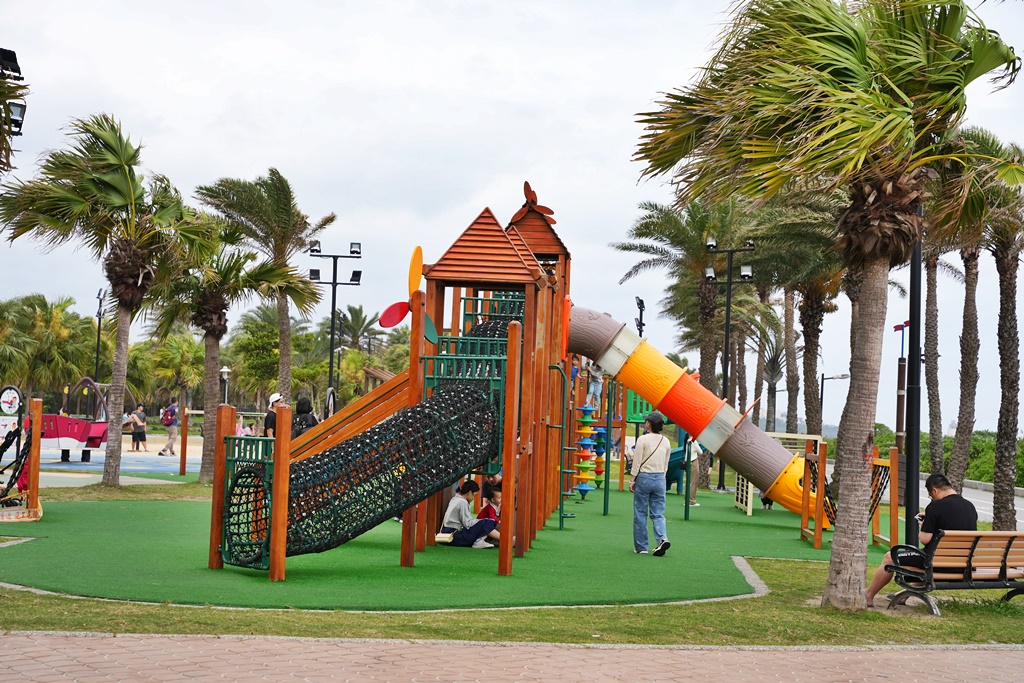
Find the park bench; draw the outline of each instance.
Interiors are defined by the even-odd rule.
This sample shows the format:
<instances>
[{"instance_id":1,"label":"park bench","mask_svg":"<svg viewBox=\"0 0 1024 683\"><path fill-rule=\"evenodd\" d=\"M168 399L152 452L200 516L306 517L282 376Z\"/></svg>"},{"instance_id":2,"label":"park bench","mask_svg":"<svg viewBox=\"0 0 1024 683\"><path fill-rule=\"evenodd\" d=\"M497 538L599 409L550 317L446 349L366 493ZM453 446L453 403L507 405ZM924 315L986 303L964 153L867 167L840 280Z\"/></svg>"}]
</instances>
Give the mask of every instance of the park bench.
<instances>
[{"instance_id":1,"label":"park bench","mask_svg":"<svg viewBox=\"0 0 1024 683\"><path fill-rule=\"evenodd\" d=\"M1017 595L1024 594L1024 533L1013 531L936 531L938 539L930 553L912 546L896 545L890 551L893 563L885 568L894 573L895 582L904 589L890 596L889 609L904 602L908 597L915 596L925 602L936 617L940 614L937 604L929 594L935 590L1009 589L1001 600L1008 601Z\"/></svg>"}]
</instances>

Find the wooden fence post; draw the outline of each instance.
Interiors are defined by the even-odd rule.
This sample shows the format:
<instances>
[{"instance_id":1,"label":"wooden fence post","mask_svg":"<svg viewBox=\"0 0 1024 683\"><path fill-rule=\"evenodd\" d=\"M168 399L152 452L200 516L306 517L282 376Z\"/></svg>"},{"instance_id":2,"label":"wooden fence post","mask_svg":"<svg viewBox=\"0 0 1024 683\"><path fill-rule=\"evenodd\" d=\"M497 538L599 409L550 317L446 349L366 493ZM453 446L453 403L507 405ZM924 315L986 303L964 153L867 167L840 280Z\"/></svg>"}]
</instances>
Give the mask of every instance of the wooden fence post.
<instances>
[{"instance_id":1,"label":"wooden fence post","mask_svg":"<svg viewBox=\"0 0 1024 683\"><path fill-rule=\"evenodd\" d=\"M282 405L275 408L276 414L272 498L269 577L271 581L285 581L285 573L288 518L292 410L290 406ZM234 421L228 423L233 427Z\"/></svg>"},{"instance_id":2,"label":"wooden fence post","mask_svg":"<svg viewBox=\"0 0 1024 683\"><path fill-rule=\"evenodd\" d=\"M516 501L518 441L520 372L520 343L523 327L515 320L508 325L508 351L505 378L505 410L502 447L503 497L500 516L501 532L499 543L499 561L498 574L503 576L512 575L513 539L516 532L516 518L515 511ZM516 541L522 544L525 539L521 536ZM523 514L529 514L524 509Z\"/></svg>"}]
</instances>

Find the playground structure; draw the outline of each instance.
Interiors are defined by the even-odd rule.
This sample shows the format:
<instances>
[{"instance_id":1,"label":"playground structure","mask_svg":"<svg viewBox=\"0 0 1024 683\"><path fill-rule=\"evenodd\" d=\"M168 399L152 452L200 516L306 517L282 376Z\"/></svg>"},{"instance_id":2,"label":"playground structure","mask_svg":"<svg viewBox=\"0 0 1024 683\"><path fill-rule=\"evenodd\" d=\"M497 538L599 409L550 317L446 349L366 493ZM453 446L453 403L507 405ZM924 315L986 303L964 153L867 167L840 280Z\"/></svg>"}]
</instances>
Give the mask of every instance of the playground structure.
<instances>
[{"instance_id":1,"label":"playground structure","mask_svg":"<svg viewBox=\"0 0 1024 683\"><path fill-rule=\"evenodd\" d=\"M41 430L41 447L61 450L61 462L69 462L71 450L81 450L81 462L91 462L91 450L101 449L106 442L108 434L108 423L106 393L110 384L99 384L87 376L81 380L73 387L65 387L63 407L59 415L47 414L43 415ZM89 404L82 418L72 417L70 412L72 398L77 396L80 400L83 396ZM124 406L134 408L136 403L130 389L125 388Z\"/></svg>"},{"instance_id":2,"label":"playground structure","mask_svg":"<svg viewBox=\"0 0 1024 683\"><path fill-rule=\"evenodd\" d=\"M525 203L505 229L486 208L436 263L410 268L411 369L392 378L291 442L290 435L282 432L274 441L221 434L235 419L227 405L219 410L214 510L211 522L210 567L220 568L224 563L269 569L272 581L284 579L284 557L333 548L401 511L403 518L401 565L412 566L416 552L432 544L441 519L441 491L466 474L504 471L502 528L515 534L503 533L498 554L499 574L510 574L512 557L522 557L569 487L564 460L569 432L567 370L564 347L569 304L570 255L552 228L554 220L527 183ZM280 408L279 424L290 424L290 409ZM418 289L421 277L426 277L426 292ZM288 458L273 458L273 453L289 453Z\"/></svg>"},{"instance_id":3,"label":"playground structure","mask_svg":"<svg viewBox=\"0 0 1024 683\"><path fill-rule=\"evenodd\" d=\"M22 435L23 407L20 403L21 395L14 387L4 387L2 393L4 400L4 412L8 412L7 398L13 395L11 391L17 394L17 404L12 414L16 416L13 428L9 428L0 447L0 463L11 446L15 446L13 461L0 468L0 522L13 522L36 521L42 517L43 511L39 496L39 475L41 448L39 439L34 438L35 426L42 424L42 399L31 399L27 429ZM17 493L10 493L14 488L18 488ZM24 443L20 440L24 435Z\"/></svg>"},{"instance_id":4,"label":"playground structure","mask_svg":"<svg viewBox=\"0 0 1024 683\"><path fill-rule=\"evenodd\" d=\"M570 255L555 232L551 210L537 204L536 194L525 184L526 201L505 229L486 208L434 264L424 264L418 247L410 268L408 305L399 301L395 323L411 310L410 369L385 382L292 441L286 428L274 439L233 436L235 408L223 404L218 411L213 509L211 519L209 567L222 569L225 564L269 570L270 580L285 580L285 557L334 548L400 513L403 521L400 565L414 566L415 554L434 544L442 513L442 490L466 475L503 471L502 533L498 554L498 574L511 574L513 556L522 558L550 515L559 510L568 495L574 495L574 480L589 485L598 463L590 452L578 458L591 464L572 469L574 417L569 396L570 353L581 354L598 363L618 383L606 382L609 425L623 399L620 384L632 390L645 409L655 407L779 504L799 514L806 494L811 505L820 497L803 490L804 456L792 454L633 332L607 315L570 304ZM278 424L291 424L291 409L276 408ZM594 432L587 424L581 446Z\"/></svg>"}]
</instances>

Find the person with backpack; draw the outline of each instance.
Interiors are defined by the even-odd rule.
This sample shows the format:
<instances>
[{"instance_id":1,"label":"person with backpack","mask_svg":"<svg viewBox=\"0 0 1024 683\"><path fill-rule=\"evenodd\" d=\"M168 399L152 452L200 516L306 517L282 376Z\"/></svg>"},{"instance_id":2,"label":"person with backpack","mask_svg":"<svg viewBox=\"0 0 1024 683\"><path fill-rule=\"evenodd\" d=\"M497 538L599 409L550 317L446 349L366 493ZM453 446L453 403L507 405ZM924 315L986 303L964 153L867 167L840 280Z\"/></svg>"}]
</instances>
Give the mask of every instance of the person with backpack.
<instances>
[{"instance_id":1,"label":"person with backpack","mask_svg":"<svg viewBox=\"0 0 1024 683\"><path fill-rule=\"evenodd\" d=\"M293 420L292 433L291 435L293 439L317 425L319 421L313 413L310 399L305 396L300 396L297 401L296 410Z\"/></svg>"},{"instance_id":2,"label":"person with backpack","mask_svg":"<svg viewBox=\"0 0 1024 683\"><path fill-rule=\"evenodd\" d=\"M177 397L171 397L170 404L163 411L161 415L161 423L167 428L168 436L168 442L158 454L160 456L175 457L174 447L178 436L178 416L179 410Z\"/></svg>"}]
</instances>

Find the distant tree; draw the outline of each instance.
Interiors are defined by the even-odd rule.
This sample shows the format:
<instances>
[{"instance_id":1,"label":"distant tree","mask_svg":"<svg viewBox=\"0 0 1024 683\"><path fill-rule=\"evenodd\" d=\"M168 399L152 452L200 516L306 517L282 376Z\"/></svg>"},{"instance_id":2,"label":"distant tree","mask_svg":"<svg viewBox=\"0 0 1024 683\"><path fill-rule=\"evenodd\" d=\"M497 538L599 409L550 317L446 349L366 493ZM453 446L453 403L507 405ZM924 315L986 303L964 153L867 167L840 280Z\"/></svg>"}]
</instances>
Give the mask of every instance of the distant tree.
<instances>
[{"instance_id":1,"label":"distant tree","mask_svg":"<svg viewBox=\"0 0 1024 683\"><path fill-rule=\"evenodd\" d=\"M214 210L240 230L248 245L265 255L275 265L281 268L288 267L295 254L307 250L310 241L336 220L336 215L332 213L311 224L308 216L300 211L291 185L276 168L270 168L267 176L251 181L239 179L223 178L211 185L197 187L196 194L202 203ZM279 357L278 390L290 402L291 388L291 330L288 295L283 287L276 292L280 353ZM315 292L316 303L320 301L320 292Z\"/></svg>"},{"instance_id":2,"label":"distant tree","mask_svg":"<svg viewBox=\"0 0 1024 683\"><path fill-rule=\"evenodd\" d=\"M138 170L142 151L123 134L120 124L106 114L73 121L69 129L73 141L70 150L53 150L43 155L37 179L4 183L0 188L0 224L5 225L9 241L30 235L50 248L72 241L80 242L103 266L117 310L117 336L107 403L110 415L122 415L131 318L138 310L153 279L158 262L166 258L185 242L201 241L206 235L178 227L182 212L181 198L166 178L156 175L145 186ZM122 425L117 419L110 422L102 483L111 486L119 486Z\"/></svg>"}]
</instances>

